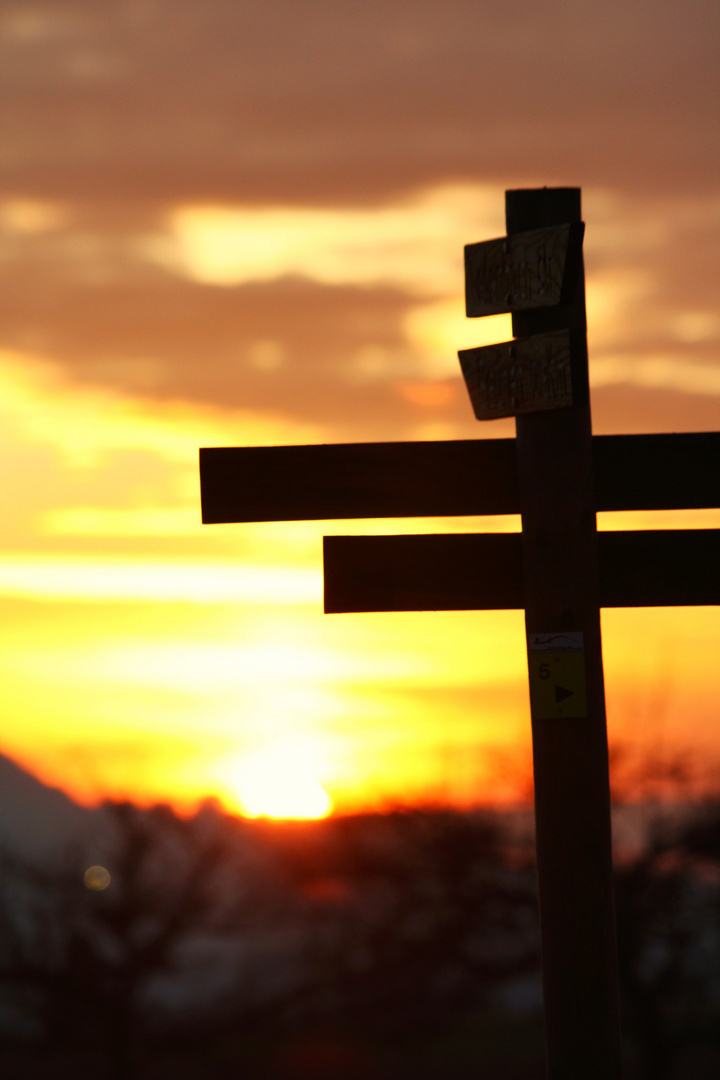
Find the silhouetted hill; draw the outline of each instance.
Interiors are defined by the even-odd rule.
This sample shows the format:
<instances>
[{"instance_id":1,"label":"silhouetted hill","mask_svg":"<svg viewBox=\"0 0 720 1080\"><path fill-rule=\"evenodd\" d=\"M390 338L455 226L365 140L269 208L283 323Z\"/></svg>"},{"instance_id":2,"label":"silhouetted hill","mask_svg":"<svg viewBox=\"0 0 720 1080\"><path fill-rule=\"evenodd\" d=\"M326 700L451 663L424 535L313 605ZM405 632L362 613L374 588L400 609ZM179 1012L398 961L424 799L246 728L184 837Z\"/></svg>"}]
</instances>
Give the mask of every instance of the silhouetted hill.
<instances>
[{"instance_id":1,"label":"silhouetted hill","mask_svg":"<svg viewBox=\"0 0 720 1080\"><path fill-rule=\"evenodd\" d=\"M34 862L53 862L71 847L83 849L92 844L93 838L97 834L101 812L81 807L63 792L45 784L5 755L0 754L0 844L14 853Z\"/></svg>"}]
</instances>

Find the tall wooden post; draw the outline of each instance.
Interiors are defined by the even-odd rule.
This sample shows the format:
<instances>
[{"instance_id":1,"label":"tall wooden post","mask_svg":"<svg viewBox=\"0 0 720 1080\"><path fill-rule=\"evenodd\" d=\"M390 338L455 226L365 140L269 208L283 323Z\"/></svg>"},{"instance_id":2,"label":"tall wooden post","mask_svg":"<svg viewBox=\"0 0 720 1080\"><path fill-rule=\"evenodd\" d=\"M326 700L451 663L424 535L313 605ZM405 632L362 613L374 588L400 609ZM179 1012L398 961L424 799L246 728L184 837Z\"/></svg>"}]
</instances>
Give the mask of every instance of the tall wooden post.
<instances>
[{"instance_id":1,"label":"tall wooden post","mask_svg":"<svg viewBox=\"0 0 720 1080\"><path fill-rule=\"evenodd\" d=\"M522 523L523 563L533 739L538 876L542 942L544 1004L550 1080L613 1080L621 1076L617 961L613 893L608 758L600 625L598 551L593 483L591 421L588 390L584 276L581 270L573 304L513 313L513 332L516 337L570 327L574 407L516 416ZM581 219L580 189L541 189L506 192L506 218L508 235Z\"/></svg>"}]
</instances>

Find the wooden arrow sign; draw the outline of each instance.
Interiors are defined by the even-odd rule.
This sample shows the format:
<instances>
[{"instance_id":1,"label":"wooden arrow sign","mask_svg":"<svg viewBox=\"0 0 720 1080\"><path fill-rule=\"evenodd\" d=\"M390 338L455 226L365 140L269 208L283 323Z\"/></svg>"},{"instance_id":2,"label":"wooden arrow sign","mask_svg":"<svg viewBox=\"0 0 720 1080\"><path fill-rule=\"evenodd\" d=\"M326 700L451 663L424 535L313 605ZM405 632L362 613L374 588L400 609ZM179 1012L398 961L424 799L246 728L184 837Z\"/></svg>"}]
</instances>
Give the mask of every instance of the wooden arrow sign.
<instances>
[{"instance_id":1,"label":"wooden arrow sign","mask_svg":"<svg viewBox=\"0 0 720 1080\"><path fill-rule=\"evenodd\" d=\"M430 516L519 513L519 483L514 439L346 444L284 447L208 448L199 450L203 523Z\"/></svg>"},{"instance_id":2,"label":"wooden arrow sign","mask_svg":"<svg viewBox=\"0 0 720 1080\"><path fill-rule=\"evenodd\" d=\"M574 349L584 361L584 334L565 329L545 334L532 335L504 343L459 351L458 356L475 415L479 421L571 406L573 402L572 354Z\"/></svg>"},{"instance_id":3,"label":"wooden arrow sign","mask_svg":"<svg viewBox=\"0 0 720 1080\"><path fill-rule=\"evenodd\" d=\"M515 439L379 443L276 447L208 448L200 450L202 519L205 524L263 521L514 514L521 512ZM715 432L662 435L594 436L592 443L597 511L711 508L720 506L720 434Z\"/></svg>"},{"instance_id":4,"label":"wooden arrow sign","mask_svg":"<svg viewBox=\"0 0 720 1080\"><path fill-rule=\"evenodd\" d=\"M466 313L468 318L568 304L572 302L582 261L583 222L578 221L514 234L498 239L465 246Z\"/></svg>"},{"instance_id":5,"label":"wooden arrow sign","mask_svg":"<svg viewBox=\"0 0 720 1080\"><path fill-rule=\"evenodd\" d=\"M522 537L518 534L445 534L373 536L329 536L324 538L325 613L384 611L523 609L526 603L522 564ZM601 607L720 605L720 529L607 532L598 533Z\"/></svg>"}]
</instances>

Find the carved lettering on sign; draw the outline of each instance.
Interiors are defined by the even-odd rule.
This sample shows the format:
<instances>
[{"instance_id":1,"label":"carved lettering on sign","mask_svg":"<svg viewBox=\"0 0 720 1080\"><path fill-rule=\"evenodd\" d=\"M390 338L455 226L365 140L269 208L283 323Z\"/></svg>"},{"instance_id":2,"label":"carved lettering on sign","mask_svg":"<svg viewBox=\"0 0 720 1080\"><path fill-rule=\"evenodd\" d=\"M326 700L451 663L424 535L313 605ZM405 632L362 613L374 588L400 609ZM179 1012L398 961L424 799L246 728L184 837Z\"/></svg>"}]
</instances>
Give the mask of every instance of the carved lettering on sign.
<instances>
[{"instance_id":1,"label":"carved lettering on sign","mask_svg":"<svg viewBox=\"0 0 720 1080\"><path fill-rule=\"evenodd\" d=\"M473 317L552 306L572 302L581 260L584 226L582 222L573 223L516 234L504 238L465 246L466 314Z\"/></svg>"},{"instance_id":2,"label":"carved lettering on sign","mask_svg":"<svg viewBox=\"0 0 720 1080\"><path fill-rule=\"evenodd\" d=\"M555 332L516 339L510 342L473 349L463 350L458 353L464 378L471 400L476 418L482 420L513 416L523 413L572 406L571 338L568 329Z\"/></svg>"}]
</instances>

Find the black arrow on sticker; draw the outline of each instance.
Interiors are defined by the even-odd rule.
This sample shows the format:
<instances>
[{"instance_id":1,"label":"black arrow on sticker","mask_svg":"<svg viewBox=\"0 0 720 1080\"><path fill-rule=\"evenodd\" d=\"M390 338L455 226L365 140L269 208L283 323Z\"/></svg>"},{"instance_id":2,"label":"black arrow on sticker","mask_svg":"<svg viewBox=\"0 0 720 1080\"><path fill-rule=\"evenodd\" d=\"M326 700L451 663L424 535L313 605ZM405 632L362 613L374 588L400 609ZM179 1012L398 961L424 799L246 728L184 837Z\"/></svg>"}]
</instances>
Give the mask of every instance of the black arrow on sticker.
<instances>
[{"instance_id":1,"label":"black arrow on sticker","mask_svg":"<svg viewBox=\"0 0 720 1080\"><path fill-rule=\"evenodd\" d=\"M555 685L554 689L556 704L558 704L563 701L568 697L572 695L575 691L569 690L559 685Z\"/></svg>"}]
</instances>

